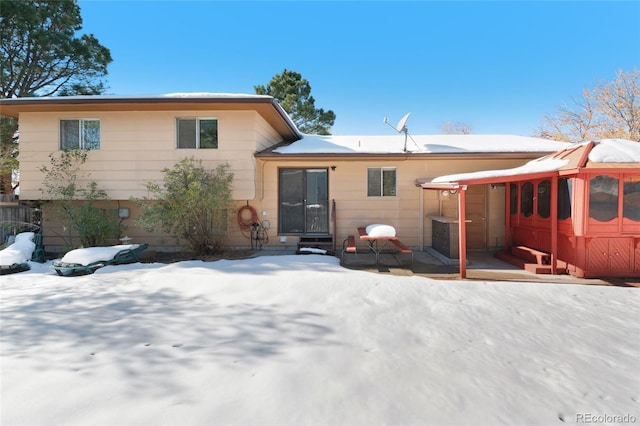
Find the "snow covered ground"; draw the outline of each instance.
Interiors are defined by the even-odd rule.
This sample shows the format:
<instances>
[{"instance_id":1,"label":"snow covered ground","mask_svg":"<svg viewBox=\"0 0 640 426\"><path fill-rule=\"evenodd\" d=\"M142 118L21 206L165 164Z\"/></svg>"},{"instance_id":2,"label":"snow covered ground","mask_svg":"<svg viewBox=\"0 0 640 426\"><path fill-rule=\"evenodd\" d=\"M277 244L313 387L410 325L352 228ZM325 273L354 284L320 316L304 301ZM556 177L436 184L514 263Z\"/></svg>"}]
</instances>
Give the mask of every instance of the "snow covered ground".
<instances>
[{"instance_id":1,"label":"snow covered ground","mask_svg":"<svg viewBox=\"0 0 640 426\"><path fill-rule=\"evenodd\" d=\"M550 284L436 280L388 275L343 269L333 257L311 255L303 256L265 256L252 259L109 266L83 277L57 277L47 265L31 264L33 270L0 278L1 336L1 425L460 425L593 423L593 419L613 423L640 423L640 291L636 288Z\"/></svg>"}]
</instances>

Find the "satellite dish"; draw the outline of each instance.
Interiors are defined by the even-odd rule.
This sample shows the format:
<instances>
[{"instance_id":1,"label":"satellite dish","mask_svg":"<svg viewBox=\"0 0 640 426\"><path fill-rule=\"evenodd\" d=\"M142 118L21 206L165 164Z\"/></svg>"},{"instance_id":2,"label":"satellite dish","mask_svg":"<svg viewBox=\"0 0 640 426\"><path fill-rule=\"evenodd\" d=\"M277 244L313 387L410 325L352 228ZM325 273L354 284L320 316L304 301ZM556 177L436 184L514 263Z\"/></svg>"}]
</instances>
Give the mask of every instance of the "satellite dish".
<instances>
[{"instance_id":1,"label":"satellite dish","mask_svg":"<svg viewBox=\"0 0 640 426\"><path fill-rule=\"evenodd\" d=\"M384 119L384 123L388 125L393 128L396 132L405 134L404 152L407 152L407 138L412 136L408 135L408 130L406 124L411 113L407 113L400 119L395 127L391 125L386 117ZM419 148L416 142L411 138L415 145Z\"/></svg>"},{"instance_id":2,"label":"satellite dish","mask_svg":"<svg viewBox=\"0 0 640 426\"><path fill-rule=\"evenodd\" d=\"M395 128L395 130L399 133L406 133L408 130L405 125L411 113L409 112L400 119Z\"/></svg>"}]
</instances>

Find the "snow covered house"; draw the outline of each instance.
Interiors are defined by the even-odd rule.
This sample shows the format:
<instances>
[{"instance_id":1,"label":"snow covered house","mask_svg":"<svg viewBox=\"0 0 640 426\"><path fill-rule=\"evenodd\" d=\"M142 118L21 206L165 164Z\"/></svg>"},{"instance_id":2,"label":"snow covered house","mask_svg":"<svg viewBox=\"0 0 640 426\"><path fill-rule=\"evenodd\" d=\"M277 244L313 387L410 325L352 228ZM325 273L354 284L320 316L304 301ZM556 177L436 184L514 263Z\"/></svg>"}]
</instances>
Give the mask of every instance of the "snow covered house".
<instances>
[{"instance_id":1,"label":"snow covered house","mask_svg":"<svg viewBox=\"0 0 640 426\"><path fill-rule=\"evenodd\" d=\"M172 239L160 234L150 234L135 226L136 206L130 199L147 195L145 181L161 181L163 168L171 167L186 156L201 159L207 167L226 161L234 174L233 195L238 210L229 216L226 232L226 244L230 247L249 247L248 224L258 222L265 229L262 248L315 246L332 249L359 227L371 223L386 223L396 228L399 239L417 251L433 246L433 226L457 217L457 191L425 191L415 182L443 175L519 167L532 160L565 148L567 144L534 138L505 135L437 135L429 136L393 134L378 136L313 136L301 134L285 112L273 98L267 96L204 93L154 96L92 96L0 99L0 113L20 118L21 203L36 203L41 200L42 166L49 163L49 154L65 148L90 148L89 159L84 168L90 174L89 179L107 192L121 215L128 236L159 250L175 249ZM505 186L479 184L466 186L466 248L470 250L492 250L505 244ZM54 218L44 210L44 243L50 251L63 244L57 237L62 231Z\"/></svg>"}]
</instances>

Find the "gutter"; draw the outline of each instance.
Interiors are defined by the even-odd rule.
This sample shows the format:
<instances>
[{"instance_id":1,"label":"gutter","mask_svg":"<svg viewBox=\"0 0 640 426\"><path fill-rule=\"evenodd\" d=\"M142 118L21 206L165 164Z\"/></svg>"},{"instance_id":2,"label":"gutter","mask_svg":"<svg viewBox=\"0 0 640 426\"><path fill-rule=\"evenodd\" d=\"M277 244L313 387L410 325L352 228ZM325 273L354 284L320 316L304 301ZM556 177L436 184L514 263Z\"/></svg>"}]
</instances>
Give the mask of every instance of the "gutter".
<instances>
[{"instance_id":1,"label":"gutter","mask_svg":"<svg viewBox=\"0 0 640 426\"><path fill-rule=\"evenodd\" d=\"M273 153L270 149L253 154L257 157L265 161L290 161L299 160L342 159L348 160L377 159L401 160L418 159L450 159L473 158L483 158L492 159L496 158L517 159L524 159L528 158L535 159L550 153L548 152L481 152L447 153L368 153L360 152L338 153L307 153L287 154Z\"/></svg>"},{"instance_id":2,"label":"gutter","mask_svg":"<svg viewBox=\"0 0 640 426\"><path fill-rule=\"evenodd\" d=\"M283 119L291 130L295 134L296 138L290 142L298 141L303 138L303 134L300 132L295 124L291 119L289 115L280 105L275 98L271 97L271 102L274 107L278 113Z\"/></svg>"},{"instance_id":3,"label":"gutter","mask_svg":"<svg viewBox=\"0 0 640 426\"><path fill-rule=\"evenodd\" d=\"M68 96L30 97L0 99L0 105L14 106L23 105L47 105L64 104L72 105L115 104L134 104L138 103L147 104L170 103L271 103L276 100L273 97L264 95L242 95L236 96L231 94L227 95L221 94L217 96L213 94L209 96L114 96L102 95Z\"/></svg>"}]
</instances>

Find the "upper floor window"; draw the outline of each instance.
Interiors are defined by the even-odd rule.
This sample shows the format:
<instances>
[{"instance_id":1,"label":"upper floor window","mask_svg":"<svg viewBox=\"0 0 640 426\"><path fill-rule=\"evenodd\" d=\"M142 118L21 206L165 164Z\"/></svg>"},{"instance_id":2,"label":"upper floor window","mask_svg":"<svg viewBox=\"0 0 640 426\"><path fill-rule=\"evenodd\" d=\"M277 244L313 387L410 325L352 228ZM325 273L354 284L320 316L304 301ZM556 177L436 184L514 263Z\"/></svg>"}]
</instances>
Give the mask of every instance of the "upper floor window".
<instances>
[{"instance_id":1,"label":"upper floor window","mask_svg":"<svg viewBox=\"0 0 640 426\"><path fill-rule=\"evenodd\" d=\"M76 149L95 150L100 149L100 121L96 119L62 119L60 122L60 150L67 150Z\"/></svg>"},{"instance_id":2,"label":"upper floor window","mask_svg":"<svg viewBox=\"0 0 640 426\"><path fill-rule=\"evenodd\" d=\"M216 118L176 118L177 138L177 148L182 149L218 149L218 123Z\"/></svg>"},{"instance_id":3,"label":"upper floor window","mask_svg":"<svg viewBox=\"0 0 640 426\"><path fill-rule=\"evenodd\" d=\"M396 168L385 168L367 168L367 195L371 197L385 197L389 196L392 197L397 195L396 182Z\"/></svg>"}]
</instances>

